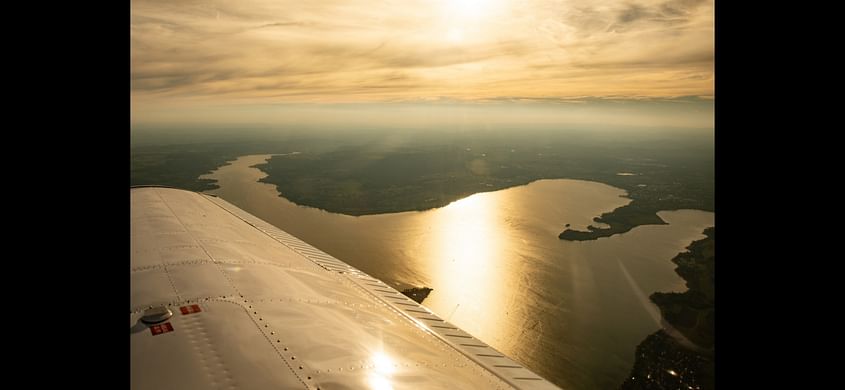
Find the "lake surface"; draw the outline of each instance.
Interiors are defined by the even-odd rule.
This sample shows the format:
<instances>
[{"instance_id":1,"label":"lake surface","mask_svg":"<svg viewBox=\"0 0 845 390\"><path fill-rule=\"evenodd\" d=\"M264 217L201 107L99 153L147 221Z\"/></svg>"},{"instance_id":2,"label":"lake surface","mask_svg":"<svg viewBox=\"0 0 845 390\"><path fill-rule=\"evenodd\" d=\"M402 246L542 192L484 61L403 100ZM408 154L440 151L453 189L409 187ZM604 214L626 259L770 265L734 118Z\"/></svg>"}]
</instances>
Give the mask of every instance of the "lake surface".
<instances>
[{"instance_id":1,"label":"lake surface","mask_svg":"<svg viewBox=\"0 0 845 390\"><path fill-rule=\"evenodd\" d=\"M703 229L714 225L714 213L695 210L666 211L658 214L670 225L640 226L627 233L593 241L571 242L557 239L566 226L584 231L594 217L628 203L624 190L599 183L575 180L540 180L524 186L473 195L438 209L355 217L297 205L279 196L275 186L256 181L267 175L253 166L264 162L273 155L243 156L203 177L217 180L221 188L211 192L326 252L399 289L423 285L434 289L423 305L550 380L567 389L611 389L619 386L633 366L635 348L646 336L660 328L659 310L647 298L654 291L685 291L684 282L674 271L675 266L670 260L693 241L704 238Z\"/></svg>"}]
</instances>

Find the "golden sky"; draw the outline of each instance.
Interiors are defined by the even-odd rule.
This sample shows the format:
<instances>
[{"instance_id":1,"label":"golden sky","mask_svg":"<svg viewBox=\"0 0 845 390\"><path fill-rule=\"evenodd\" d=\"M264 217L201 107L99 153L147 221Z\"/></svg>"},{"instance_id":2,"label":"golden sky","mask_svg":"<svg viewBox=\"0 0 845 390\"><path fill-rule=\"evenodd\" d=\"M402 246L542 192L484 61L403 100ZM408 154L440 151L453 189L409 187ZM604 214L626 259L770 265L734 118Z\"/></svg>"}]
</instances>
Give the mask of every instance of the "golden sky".
<instances>
[{"instance_id":1,"label":"golden sky","mask_svg":"<svg viewBox=\"0 0 845 390\"><path fill-rule=\"evenodd\" d=\"M712 0L300 0L241 0L225 1L133 0L131 4L131 90L134 116L161 108L290 103L344 103L448 100L620 98L671 98L681 96L713 97L714 91L714 20Z\"/></svg>"}]
</instances>

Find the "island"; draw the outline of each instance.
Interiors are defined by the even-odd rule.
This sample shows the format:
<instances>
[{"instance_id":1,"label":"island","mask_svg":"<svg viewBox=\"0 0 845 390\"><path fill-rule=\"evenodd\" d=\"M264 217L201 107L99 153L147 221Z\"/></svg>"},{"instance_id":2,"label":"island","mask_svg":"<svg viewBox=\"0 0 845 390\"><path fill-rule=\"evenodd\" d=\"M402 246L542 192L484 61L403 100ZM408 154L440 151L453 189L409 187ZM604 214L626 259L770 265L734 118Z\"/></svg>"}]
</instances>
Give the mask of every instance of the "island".
<instances>
[{"instance_id":1,"label":"island","mask_svg":"<svg viewBox=\"0 0 845 390\"><path fill-rule=\"evenodd\" d=\"M649 336L637 347L634 367L619 389L624 390L659 389L677 388L701 390L714 389L714 342L715 326L714 307L715 227L710 227L704 231L706 238L694 242L688 247L688 251L678 254L672 261L678 265L676 272L685 279L688 290L682 293L653 293L650 298L660 309L665 329L660 330Z\"/></svg>"},{"instance_id":2,"label":"island","mask_svg":"<svg viewBox=\"0 0 845 390\"><path fill-rule=\"evenodd\" d=\"M401 291L401 293L405 295L420 304L424 301L433 289L426 287L412 287L414 288L409 288Z\"/></svg>"}]
</instances>

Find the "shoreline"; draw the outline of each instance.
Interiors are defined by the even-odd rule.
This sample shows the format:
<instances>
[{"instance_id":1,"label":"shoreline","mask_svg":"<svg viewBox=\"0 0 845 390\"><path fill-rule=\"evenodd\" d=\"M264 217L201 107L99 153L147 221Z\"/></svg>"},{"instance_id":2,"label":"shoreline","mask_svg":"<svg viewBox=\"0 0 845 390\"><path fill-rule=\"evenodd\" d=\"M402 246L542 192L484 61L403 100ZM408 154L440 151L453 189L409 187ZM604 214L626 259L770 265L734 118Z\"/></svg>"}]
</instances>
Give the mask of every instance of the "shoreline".
<instances>
[{"instance_id":1,"label":"shoreline","mask_svg":"<svg viewBox=\"0 0 845 390\"><path fill-rule=\"evenodd\" d=\"M686 281L688 291L671 293L655 292L649 298L660 309L663 328L650 335L636 347L635 361L630 374L620 386L621 390L675 388L704 389L713 389L715 382L714 371L715 333L714 310L715 227L709 227L704 230L705 238L694 242L687 247L687 251L679 253L671 261L678 265L675 272Z\"/></svg>"},{"instance_id":2,"label":"shoreline","mask_svg":"<svg viewBox=\"0 0 845 390\"><path fill-rule=\"evenodd\" d=\"M660 211L671 211L669 210L650 210L652 209L643 210L636 200L628 204L594 218L594 222L606 224L608 228L598 228L591 225L587 227L588 231L581 231L568 228L559 234L558 238L563 240L572 241L580 241L597 240L597 239L625 233L639 226L652 225L666 225L667 223L656 214Z\"/></svg>"}]
</instances>

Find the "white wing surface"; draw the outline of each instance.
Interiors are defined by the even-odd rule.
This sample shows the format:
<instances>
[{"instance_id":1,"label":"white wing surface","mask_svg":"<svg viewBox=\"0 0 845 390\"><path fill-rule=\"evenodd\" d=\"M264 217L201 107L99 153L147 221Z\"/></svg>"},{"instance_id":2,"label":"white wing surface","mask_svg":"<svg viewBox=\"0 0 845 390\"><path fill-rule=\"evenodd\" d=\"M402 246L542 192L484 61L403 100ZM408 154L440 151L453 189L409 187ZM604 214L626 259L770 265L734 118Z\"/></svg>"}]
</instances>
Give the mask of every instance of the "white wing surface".
<instances>
[{"instance_id":1,"label":"white wing surface","mask_svg":"<svg viewBox=\"0 0 845 390\"><path fill-rule=\"evenodd\" d=\"M559 388L380 281L249 214L218 197L165 187L131 188L130 352L132 389L432 389L555 389Z\"/></svg>"}]
</instances>

